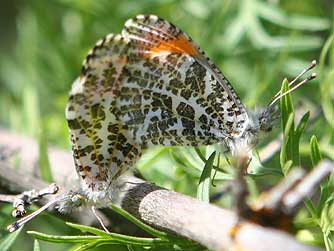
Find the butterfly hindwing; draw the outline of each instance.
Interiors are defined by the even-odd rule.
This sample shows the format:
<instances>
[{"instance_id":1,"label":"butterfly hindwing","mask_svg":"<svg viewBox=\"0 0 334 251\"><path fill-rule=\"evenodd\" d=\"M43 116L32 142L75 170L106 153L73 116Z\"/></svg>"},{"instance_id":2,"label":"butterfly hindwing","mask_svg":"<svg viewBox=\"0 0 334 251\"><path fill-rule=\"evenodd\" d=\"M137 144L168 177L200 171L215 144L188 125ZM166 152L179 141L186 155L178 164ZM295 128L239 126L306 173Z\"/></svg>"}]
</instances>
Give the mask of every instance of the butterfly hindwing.
<instances>
[{"instance_id":1,"label":"butterfly hindwing","mask_svg":"<svg viewBox=\"0 0 334 251\"><path fill-rule=\"evenodd\" d=\"M127 62L127 57L128 43L119 35L111 35L98 42L94 48L89 54L84 62L81 76L73 84L66 110L66 116L70 130L71 139L76 168L83 181L83 184L93 191L98 191L106 188L110 182L126 170L123 166L129 166L133 164L141 154L140 148L129 136L121 121L118 118L117 100L119 95L119 90L122 83L123 70Z\"/></svg>"}]
</instances>

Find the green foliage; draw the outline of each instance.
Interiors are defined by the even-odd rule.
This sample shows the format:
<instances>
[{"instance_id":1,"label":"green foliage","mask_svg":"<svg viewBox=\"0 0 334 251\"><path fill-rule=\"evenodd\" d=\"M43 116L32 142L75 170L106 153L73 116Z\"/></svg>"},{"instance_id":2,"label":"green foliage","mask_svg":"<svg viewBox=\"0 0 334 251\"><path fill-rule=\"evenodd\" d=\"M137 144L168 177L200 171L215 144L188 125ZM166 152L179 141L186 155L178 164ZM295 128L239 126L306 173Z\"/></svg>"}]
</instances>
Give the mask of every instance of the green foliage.
<instances>
[{"instance_id":1,"label":"green foliage","mask_svg":"<svg viewBox=\"0 0 334 251\"><path fill-rule=\"evenodd\" d=\"M10 249L20 234L21 233L22 229L20 229L14 233L10 235L6 235L8 236L3 240L2 241L0 244L0 250L5 251L11 250Z\"/></svg>"},{"instance_id":2,"label":"green foliage","mask_svg":"<svg viewBox=\"0 0 334 251\"><path fill-rule=\"evenodd\" d=\"M39 170L45 180L52 181L52 175L48 166L47 143L69 149L68 130L64 112L71 84L80 73L81 62L97 40L107 34L120 32L125 20L139 13L153 13L169 20L188 33L202 48L228 78L247 107L263 106L277 90L284 76L293 77L313 59L319 58L318 78L308 85L293 93L294 105L290 94L281 99L281 115L283 142L280 153L263 163L254 151L250 165L251 174L246 179L254 196L264 188L275 184L292 168L299 165L311 169L323 158L333 159L334 139L334 61L333 4L326 1L273 1L253 0L227 1L189 0L184 1L162 0L125 1L108 0L66 1L62 0L48 1L32 1L8 1L6 7L13 10L2 14L11 25L0 27L3 37L0 42L0 126L35 137L39 143ZM152 228L112 206L114 210L153 237L145 238L114 234L108 235L97 229L60 222L49 216L42 216L25 227L30 230L35 229L46 234L29 232L37 238L57 241L58 245L49 245L46 241L34 242L25 233L8 235L0 230L0 244L1 250L42 250L73 250L147 250L203 250L203 248ZM194 148L169 147L149 149L136 166L146 179L164 187L208 201L209 196L219 191L226 181L233 179L234 171L227 159L213 152L222 150L210 146ZM328 251L333 249L333 178L321 183L318 201L307 200L296 220L297 236L303 241L326 247ZM261 140L257 148L258 152L281 133L277 127L269 135ZM3 227L11 221L9 207L0 207L0 222ZM232 204L229 196L224 196L217 202L219 206L228 207ZM69 242L78 236L78 230L85 232L79 239L80 243ZM294 106L299 106L305 115L299 117ZM322 113L317 118L313 118L321 106ZM286 79L281 90L287 90Z\"/></svg>"},{"instance_id":3,"label":"green foliage","mask_svg":"<svg viewBox=\"0 0 334 251\"><path fill-rule=\"evenodd\" d=\"M213 152L210 156L208 160L206 162L201 175L200 178L197 190L197 198L202 201L209 202L209 192L211 184L211 172L213 167L213 163L216 155L216 152Z\"/></svg>"},{"instance_id":4,"label":"green foliage","mask_svg":"<svg viewBox=\"0 0 334 251\"><path fill-rule=\"evenodd\" d=\"M312 165L315 166L319 163L321 159L322 159L319 145L317 139L315 135L314 134L311 138L310 144L311 150L311 157Z\"/></svg>"},{"instance_id":5,"label":"green foliage","mask_svg":"<svg viewBox=\"0 0 334 251\"><path fill-rule=\"evenodd\" d=\"M238 10L238 14L231 24L226 30L226 38L227 36L226 46L231 49L235 49L238 44L241 40L243 36L248 36L247 37L255 48L262 49L281 49L285 47L288 42L288 50L307 50L321 47L321 40L312 36L303 36L303 38L296 38L292 40L288 37L280 36L274 37L268 34L262 25L260 20L263 19L275 25L290 29L312 31L316 31L327 30L330 25L329 21L323 18L295 15L289 16L281 9L276 6L263 1L255 0L244 0L239 2Z\"/></svg>"},{"instance_id":6,"label":"green foliage","mask_svg":"<svg viewBox=\"0 0 334 251\"><path fill-rule=\"evenodd\" d=\"M281 119L283 131L283 141L281 150L280 155L280 161L282 170L285 176L293 165L300 165L300 161L299 148L300 138L305 128L310 115L310 112L305 113L295 129L294 122L295 117L293 105L291 95L290 93L282 98L280 103L281 113ZM282 84L281 92L284 93L289 90L288 81L285 79Z\"/></svg>"},{"instance_id":7,"label":"green foliage","mask_svg":"<svg viewBox=\"0 0 334 251\"><path fill-rule=\"evenodd\" d=\"M307 208L311 217L302 219L303 223L299 222L297 224L301 228L307 228L311 229L315 227L321 228L322 235L317 232L312 232L308 231L306 236L300 235L299 238L306 242L308 242L315 245L320 243L326 247L326 251L333 251L334 239L334 185L333 174L329 178L322 182L320 186L320 195L316 205L309 199L305 201L306 208ZM313 166L319 163L322 158L318 142L316 137L313 135L310 141L311 155L310 153Z\"/></svg>"},{"instance_id":8,"label":"green foliage","mask_svg":"<svg viewBox=\"0 0 334 251\"><path fill-rule=\"evenodd\" d=\"M92 249L92 248L104 245L112 245L118 247L126 247L130 250L136 250L141 247L145 247L145 250L154 250L157 248L161 251L160 247L164 248L167 250L198 250L199 245L190 241L156 230L140 221L123 210L113 205L109 206L116 212L123 216L154 237L155 238L147 238L137 237L115 233L107 233L99 229L87 226L70 223L67 223L68 226L86 233L88 235L76 235L66 236L52 235L29 230L28 233L35 238L43 241L57 243L76 243L73 247L76 251L80 250L80 251Z\"/></svg>"},{"instance_id":9,"label":"green foliage","mask_svg":"<svg viewBox=\"0 0 334 251\"><path fill-rule=\"evenodd\" d=\"M168 234L165 233L157 230L145 224L130 214L124 210L112 204L108 206L114 211L121 215L125 218L139 227L145 231L153 236L160 237L158 238L164 239L168 238Z\"/></svg>"},{"instance_id":10,"label":"green foliage","mask_svg":"<svg viewBox=\"0 0 334 251\"><path fill-rule=\"evenodd\" d=\"M333 85L334 77L334 34L332 33L328 38L325 43L322 50L321 50L319 67L320 77L322 83L320 87L321 94L322 106L324 113L326 119L333 130L334 128L334 106L333 95L334 89ZM327 65L324 63L327 56L329 59L329 64Z\"/></svg>"},{"instance_id":11,"label":"green foliage","mask_svg":"<svg viewBox=\"0 0 334 251\"><path fill-rule=\"evenodd\" d=\"M39 158L38 165L40 173L41 178L45 181L51 183L53 182L53 179L50 165L48 155L48 144L45 131L43 125L41 125L42 129L40 130L39 137L39 142L38 140L39 146Z\"/></svg>"},{"instance_id":12,"label":"green foliage","mask_svg":"<svg viewBox=\"0 0 334 251\"><path fill-rule=\"evenodd\" d=\"M35 239L34 242L34 247L33 251L40 251L40 247L39 243L37 239Z\"/></svg>"}]
</instances>

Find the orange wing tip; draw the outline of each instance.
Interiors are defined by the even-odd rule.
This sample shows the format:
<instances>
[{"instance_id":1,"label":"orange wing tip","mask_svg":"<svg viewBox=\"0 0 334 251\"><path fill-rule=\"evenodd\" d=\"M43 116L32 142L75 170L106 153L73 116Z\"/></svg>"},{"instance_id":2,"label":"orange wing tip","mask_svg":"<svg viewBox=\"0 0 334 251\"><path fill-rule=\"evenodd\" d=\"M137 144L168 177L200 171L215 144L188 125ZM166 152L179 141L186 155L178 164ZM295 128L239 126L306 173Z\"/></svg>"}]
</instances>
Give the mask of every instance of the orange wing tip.
<instances>
[{"instance_id":1,"label":"orange wing tip","mask_svg":"<svg viewBox=\"0 0 334 251\"><path fill-rule=\"evenodd\" d=\"M151 57L168 54L171 53L183 54L187 54L194 57L199 55L199 53L196 47L182 34L179 35L179 36L174 39L166 41L161 41L158 45L153 47L149 49L148 54Z\"/></svg>"}]
</instances>

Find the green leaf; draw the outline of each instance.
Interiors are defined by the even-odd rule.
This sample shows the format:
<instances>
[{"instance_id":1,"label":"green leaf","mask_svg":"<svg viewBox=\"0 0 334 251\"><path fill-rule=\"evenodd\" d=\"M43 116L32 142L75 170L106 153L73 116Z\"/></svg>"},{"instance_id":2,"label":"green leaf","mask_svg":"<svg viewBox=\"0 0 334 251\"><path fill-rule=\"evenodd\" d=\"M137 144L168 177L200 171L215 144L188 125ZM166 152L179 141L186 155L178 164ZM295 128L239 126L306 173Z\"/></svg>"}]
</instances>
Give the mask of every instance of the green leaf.
<instances>
[{"instance_id":1,"label":"green leaf","mask_svg":"<svg viewBox=\"0 0 334 251\"><path fill-rule=\"evenodd\" d=\"M43 180L49 183L51 183L53 182L53 178L51 169L48 156L48 144L46 136L45 128L42 124L42 128L39 133L39 155L38 164L40 173Z\"/></svg>"},{"instance_id":2,"label":"green leaf","mask_svg":"<svg viewBox=\"0 0 334 251\"><path fill-rule=\"evenodd\" d=\"M312 200L308 198L306 198L304 204L305 202L305 205L307 209L313 218L316 218L317 216L316 209L313 204Z\"/></svg>"},{"instance_id":3,"label":"green leaf","mask_svg":"<svg viewBox=\"0 0 334 251\"><path fill-rule=\"evenodd\" d=\"M311 159L313 167L315 167L319 162L322 158L319 145L317 139L315 135L314 134L311 138L310 142L311 154Z\"/></svg>"},{"instance_id":4,"label":"green leaf","mask_svg":"<svg viewBox=\"0 0 334 251\"><path fill-rule=\"evenodd\" d=\"M283 167L282 168L282 172L284 173L285 177L289 171L293 165L293 164L292 160L289 160L285 162Z\"/></svg>"},{"instance_id":5,"label":"green leaf","mask_svg":"<svg viewBox=\"0 0 334 251\"><path fill-rule=\"evenodd\" d=\"M211 182L211 174L213 166L214 159L216 154L216 152L213 152L210 156L206 162L204 167L200 178L199 183L197 190L197 198L202 201L209 202L209 193Z\"/></svg>"},{"instance_id":6,"label":"green leaf","mask_svg":"<svg viewBox=\"0 0 334 251\"><path fill-rule=\"evenodd\" d=\"M205 163L206 161L205 156L206 155L202 153L199 147L194 147L195 151L201 160Z\"/></svg>"},{"instance_id":7,"label":"green leaf","mask_svg":"<svg viewBox=\"0 0 334 251\"><path fill-rule=\"evenodd\" d=\"M283 143L281 151L280 159L281 167L284 167L285 169L283 172L285 175L288 171L285 162L291 160L292 162L290 166L296 165L300 165L299 150L299 143L300 137L305 128L307 120L308 120L309 114L307 113L303 116L295 131L294 120L294 110L292 100L291 93L281 98L280 102L281 110L281 115L282 127L284 132L283 137ZM282 84L281 93L285 93L289 90L288 81L285 79Z\"/></svg>"},{"instance_id":8,"label":"green leaf","mask_svg":"<svg viewBox=\"0 0 334 251\"><path fill-rule=\"evenodd\" d=\"M299 146L301 136L303 133L307 124L310 114L310 112L306 112L301 119L298 124L294 133L294 138L293 155L293 159L298 162L296 162L292 163L295 165L300 165L300 161Z\"/></svg>"},{"instance_id":9,"label":"green leaf","mask_svg":"<svg viewBox=\"0 0 334 251\"><path fill-rule=\"evenodd\" d=\"M320 186L321 191L320 192L320 196L318 204L316 208L317 215L319 218L325 205L327 204L334 199L334 189L333 176L331 176L327 181L323 181Z\"/></svg>"},{"instance_id":10,"label":"green leaf","mask_svg":"<svg viewBox=\"0 0 334 251\"><path fill-rule=\"evenodd\" d=\"M283 175L281 170L277 168L264 167L259 158L259 157L252 152L251 160L249 164L249 168L250 172L247 174L250 176L258 177L266 175L272 175L279 176L281 177Z\"/></svg>"},{"instance_id":11,"label":"green leaf","mask_svg":"<svg viewBox=\"0 0 334 251\"><path fill-rule=\"evenodd\" d=\"M137 244L142 241L146 243L147 242L151 242L159 244L164 244L169 242L169 241L173 243L177 243L181 245L193 245L193 243L173 235L170 235L164 232L155 229L147 225L140 221L136 218L128 213L124 210L114 205L110 205L110 208L117 213L118 213L153 236L159 237L159 239L147 238L139 238L131 236L114 233L107 233L104 231L93 227L77 224L67 222L66 224L73 228L106 238L97 241L99 242L104 241L110 242L110 240L116 241L118 243L128 243Z\"/></svg>"},{"instance_id":12,"label":"green leaf","mask_svg":"<svg viewBox=\"0 0 334 251\"><path fill-rule=\"evenodd\" d=\"M37 239L49 242L58 243L83 243L101 239L101 236L85 236L81 235L71 236L63 236L51 235L38 232L34 231L27 231L28 234Z\"/></svg>"},{"instance_id":13,"label":"green leaf","mask_svg":"<svg viewBox=\"0 0 334 251\"><path fill-rule=\"evenodd\" d=\"M306 16L296 15L294 15L289 18L287 23L291 26L289 27L293 29L305 30L309 32L314 31L319 31L326 30L330 28L330 22L328 19L320 17Z\"/></svg>"},{"instance_id":14,"label":"green leaf","mask_svg":"<svg viewBox=\"0 0 334 251\"><path fill-rule=\"evenodd\" d=\"M33 251L40 251L40 246L38 240L34 240L34 247Z\"/></svg>"},{"instance_id":15,"label":"green leaf","mask_svg":"<svg viewBox=\"0 0 334 251\"><path fill-rule=\"evenodd\" d=\"M38 239L50 242L61 243L89 243L93 241L102 241L109 244L122 244L145 245L170 245L170 242L167 240L162 240L158 238L148 238L136 237L120 234L115 233L111 233L107 236L93 236L89 235L83 236L84 235L70 236L62 236L50 235L38 232L32 231L28 231L27 233Z\"/></svg>"},{"instance_id":16,"label":"green leaf","mask_svg":"<svg viewBox=\"0 0 334 251\"><path fill-rule=\"evenodd\" d=\"M320 88L321 98L321 102L324 114L327 121L333 130L334 128L334 108L333 97L331 96L332 84L334 80L333 59L331 59L334 49L334 34L330 35L324 45L320 54L319 63L319 78L321 83ZM325 65L327 56L329 59L329 69L333 69L328 72Z\"/></svg>"},{"instance_id":17,"label":"green leaf","mask_svg":"<svg viewBox=\"0 0 334 251\"><path fill-rule=\"evenodd\" d=\"M143 171L151 167L154 162L168 152L169 152L169 148L167 147L156 147L158 148L154 148L150 149L150 151L145 152L145 158L140 158L137 163L137 166L140 171Z\"/></svg>"},{"instance_id":18,"label":"green leaf","mask_svg":"<svg viewBox=\"0 0 334 251\"><path fill-rule=\"evenodd\" d=\"M18 237L21 232L21 230L24 228L19 228L16 232L8 234L6 238L0 243L0 250L2 251L6 251L10 250L11 247L14 243Z\"/></svg>"},{"instance_id":19,"label":"green leaf","mask_svg":"<svg viewBox=\"0 0 334 251\"><path fill-rule=\"evenodd\" d=\"M81 231L86 232L99 236L103 237L103 236L107 237L111 236L108 233L102 230L92 227L78 224L67 222L66 223L67 225L75 229L77 229Z\"/></svg>"},{"instance_id":20,"label":"green leaf","mask_svg":"<svg viewBox=\"0 0 334 251\"><path fill-rule=\"evenodd\" d=\"M334 204L332 201L331 203L327 203L324 207L321 214L320 222L319 224L322 230L324 237L325 244L326 248L326 250L331 251L333 250L334 246L334 227L333 229L334 221Z\"/></svg>"},{"instance_id":21,"label":"green leaf","mask_svg":"<svg viewBox=\"0 0 334 251\"><path fill-rule=\"evenodd\" d=\"M170 155L177 165L179 166L190 174L195 177L199 177L200 173L200 168L195 165L188 160L179 150L174 149L170 149Z\"/></svg>"},{"instance_id":22,"label":"green leaf","mask_svg":"<svg viewBox=\"0 0 334 251\"><path fill-rule=\"evenodd\" d=\"M291 29L311 31L320 31L329 29L330 23L328 19L319 17L309 16L304 16L298 15L288 16L279 8L275 5L271 5L265 2L257 2L258 10L259 15L263 18L270 22L283 27Z\"/></svg>"},{"instance_id":23,"label":"green leaf","mask_svg":"<svg viewBox=\"0 0 334 251\"><path fill-rule=\"evenodd\" d=\"M291 130L293 133L292 125L293 127L293 124L294 114L290 114L284 126L283 140L280 155L280 162L283 174L286 175L289 170L287 167L292 167L290 166L294 163L290 163L289 165L286 165L287 160L292 162L290 155L291 156L290 148L291 150L291 144L292 144L290 139L291 137Z\"/></svg>"},{"instance_id":24,"label":"green leaf","mask_svg":"<svg viewBox=\"0 0 334 251\"><path fill-rule=\"evenodd\" d=\"M307 244L318 246L324 246L323 235L318 232L307 230L301 230L299 231L298 232L296 238L300 241Z\"/></svg>"},{"instance_id":25,"label":"green leaf","mask_svg":"<svg viewBox=\"0 0 334 251\"><path fill-rule=\"evenodd\" d=\"M144 223L126 211L121 208L116 206L117 205L109 204L109 207L115 212L119 214L145 231L150 234L154 236L158 237L162 239L169 239L174 237L164 232L157 230L150 226Z\"/></svg>"},{"instance_id":26,"label":"green leaf","mask_svg":"<svg viewBox=\"0 0 334 251\"><path fill-rule=\"evenodd\" d=\"M308 120L310 116L310 112L309 111L305 113L298 124L296 129L295 132L295 141L299 143L300 138L304 131L307 124Z\"/></svg>"},{"instance_id":27,"label":"green leaf","mask_svg":"<svg viewBox=\"0 0 334 251\"><path fill-rule=\"evenodd\" d=\"M290 114L294 113L293 103L292 102L291 94L287 94L289 95L286 95L280 99L281 116L282 122L282 128L285 129L286 127L287 122L290 115ZM289 81L286 79L284 79L282 83L281 93L284 93L289 90L288 83L289 85Z\"/></svg>"},{"instance_id":28,"label":"green leaf","mask_svg":"<svg viewBox=\"0 0 334 251\"><path fill-rule=\"evenodd\" d=\"M91 241L93 242L86 243L79 246L72 251L82 251L89 250L97 246L99 242L97 241Z\"/></svg>"}]
</instances>

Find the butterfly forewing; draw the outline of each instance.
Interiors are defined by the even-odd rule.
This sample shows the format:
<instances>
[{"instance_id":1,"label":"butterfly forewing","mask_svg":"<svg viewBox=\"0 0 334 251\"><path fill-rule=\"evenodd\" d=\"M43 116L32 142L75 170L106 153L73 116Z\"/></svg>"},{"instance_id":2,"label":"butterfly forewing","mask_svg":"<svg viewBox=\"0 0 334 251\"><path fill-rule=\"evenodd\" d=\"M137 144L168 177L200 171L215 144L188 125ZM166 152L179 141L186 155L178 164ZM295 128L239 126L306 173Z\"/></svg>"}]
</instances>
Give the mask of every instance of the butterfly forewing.
<instances>
[{"instance_id":1,"label":"butterfly forewing","mask_svg":"<svg viewBox=\"0 0 334 251\"><path fill-rule=\"evenodd\" d=\"M155 16L146 16L140 15L135 18L127 21L121 35L109 35L98 43L85 60L81 76L73 85L67 109L67 113L76 165L79 173L90 188L99 189L96 183L106 184L133 165L141 153L142 148L152 145L205 145L221 142L227 138L239 137L243 132L247 123L247 114L239 99L225 78L188 36L173 25Z\"/></svg>"},{"instance_id":2,"label":"butterfly forewing","mask_svg":"<svg viewBox=\"0 0 334 251\"><path fill-rule=\"evenodd\" d=\"M244 132L248 119L247 113L240 100L227 80L215 65L207 58L202 50L192 42L191 38L172 24L153 15L147 16L140 15L135 18L128 20L122 33L124 37L130 40L131 48L129 52L134 60L136 57L140 61L145 60L151 64L151 72L159 69L163 69L163 85L176 95L180 96L181 92L192 99L187 98L190 105L199 113L208 117L208 124L211 119L217 129L226 136L238 137ZM147 68L142 71L147 73ZM206 112L199 112L204 109Z\"/></svg>"}]
</instances>

